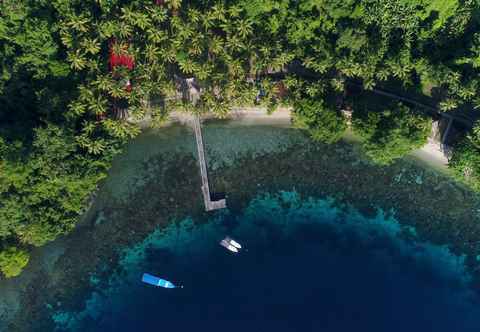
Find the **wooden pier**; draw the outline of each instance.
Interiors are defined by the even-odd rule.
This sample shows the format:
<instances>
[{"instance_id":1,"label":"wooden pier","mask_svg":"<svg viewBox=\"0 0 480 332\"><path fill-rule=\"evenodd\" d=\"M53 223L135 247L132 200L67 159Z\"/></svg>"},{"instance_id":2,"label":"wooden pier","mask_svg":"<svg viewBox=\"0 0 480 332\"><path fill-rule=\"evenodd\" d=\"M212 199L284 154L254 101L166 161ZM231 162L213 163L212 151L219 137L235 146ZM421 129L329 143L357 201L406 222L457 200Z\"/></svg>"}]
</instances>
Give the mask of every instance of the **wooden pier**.
<instances>
[{"instance_id":1,"label":"wooden pier","mask_svg":"<svg viewBox=\"0 0 480 332\"><path fill-rule=\"evenodd\" d=\"M195 137L197 145L198 158L200 169L202 184L202 188L201 186L206 211L210 211L218 209L226 208L226 200L224 199L213 201L211 199L208 177L207 170L207 166L205 158L204 146L203 141L200 120L199 116L195 115L193 119L193 128L195 133Z\"/></svg>"}]
</instances>

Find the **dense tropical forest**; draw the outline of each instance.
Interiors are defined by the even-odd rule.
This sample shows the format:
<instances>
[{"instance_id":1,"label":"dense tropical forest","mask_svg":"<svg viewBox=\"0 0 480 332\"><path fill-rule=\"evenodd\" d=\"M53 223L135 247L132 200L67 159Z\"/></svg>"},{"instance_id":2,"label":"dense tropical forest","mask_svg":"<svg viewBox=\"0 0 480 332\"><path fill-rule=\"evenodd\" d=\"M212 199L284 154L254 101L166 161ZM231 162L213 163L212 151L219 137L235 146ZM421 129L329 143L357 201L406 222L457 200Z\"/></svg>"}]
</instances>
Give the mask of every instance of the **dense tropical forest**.
<instances>
[{"instance_id":1,"label":"dense tropical forest","mask_svg":"<svg viewBox=\"0 0 480 332\"><path fill-rule=\"evenodd\" d=\"M260 105L272 110L281 105L293 107L295 125L307 130L313 138L325 143L337 142L349 126L363 141L363 149L373 162L386 165L425 143L430 132L432 119L413 104L395 101L374 104L362 95L376 88L387 87L427 99L441 112L461 110L475 111L480 105L480 5L474 0L170 0L2 0L0 7L0 269L6 277L17 275L27 263L29 247L42 245L71 230L86 207L100 180L104 178L113 156L121 150L123 144L140 132L138 121L148 116L153 126L162 123L170 111L214 112L221 117L233 106ZM473 126L457 141L450 163L453 173L475 189L480 190L480 126ZM188 100L178 98L178 80L194 77L202 92L194 108ZM351 119L347 120L339 110L345 106L354 111Z\"/></svg>"}]
</instances>

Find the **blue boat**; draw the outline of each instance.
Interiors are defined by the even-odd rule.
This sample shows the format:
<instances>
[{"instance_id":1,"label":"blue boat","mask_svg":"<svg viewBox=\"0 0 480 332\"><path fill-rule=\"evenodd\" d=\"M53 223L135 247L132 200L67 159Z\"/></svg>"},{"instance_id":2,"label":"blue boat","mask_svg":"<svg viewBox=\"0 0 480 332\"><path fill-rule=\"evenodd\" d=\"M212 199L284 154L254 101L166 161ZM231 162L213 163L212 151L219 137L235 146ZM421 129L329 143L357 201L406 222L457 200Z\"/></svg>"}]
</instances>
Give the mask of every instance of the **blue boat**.
<instances>
[{"instance_id":1,"label":"blue boat","mask_svg":"<svg viewBox=\"0 0 480 332\"><path fill-rule=\"evenodd\" d=\"M172 283L171 282L157 277L149 274L148 273L144 273L142 277L142 282L155 286L159 287L168 288L175 288L178 286L176 286Z\"/></svg>"}]
</instances>

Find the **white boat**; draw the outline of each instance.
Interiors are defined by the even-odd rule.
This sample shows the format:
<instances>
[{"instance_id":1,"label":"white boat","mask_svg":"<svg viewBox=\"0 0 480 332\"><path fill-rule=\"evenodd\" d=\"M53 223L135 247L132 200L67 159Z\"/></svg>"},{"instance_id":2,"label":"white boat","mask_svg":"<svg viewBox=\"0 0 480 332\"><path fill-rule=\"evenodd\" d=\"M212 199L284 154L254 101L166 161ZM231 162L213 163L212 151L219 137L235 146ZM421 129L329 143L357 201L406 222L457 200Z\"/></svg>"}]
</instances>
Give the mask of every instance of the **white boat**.
<instances>
[{"instance_id":1,"label":"white boat","mask_svg":"<svg viewBox=\"0 0 480 332\"><path fill-rule=\"evenodd\" d=\"M220 245L221 245L230 251L236 253L238 253L238 248L234 246L224 239L225 240L220 241Z\"/></svg>"},{"instance_id":2,"label":"white boat","mask_svg":"<svg viewBox=\"0 0 480 332\"><path fill-rule=\"evenodd\" d=\"M237 249L241 249L243 247L240 244L231 238L230 237L226 237L224 240L231 244L233 246L237 248Z\"/></svg>"}]
</instances>

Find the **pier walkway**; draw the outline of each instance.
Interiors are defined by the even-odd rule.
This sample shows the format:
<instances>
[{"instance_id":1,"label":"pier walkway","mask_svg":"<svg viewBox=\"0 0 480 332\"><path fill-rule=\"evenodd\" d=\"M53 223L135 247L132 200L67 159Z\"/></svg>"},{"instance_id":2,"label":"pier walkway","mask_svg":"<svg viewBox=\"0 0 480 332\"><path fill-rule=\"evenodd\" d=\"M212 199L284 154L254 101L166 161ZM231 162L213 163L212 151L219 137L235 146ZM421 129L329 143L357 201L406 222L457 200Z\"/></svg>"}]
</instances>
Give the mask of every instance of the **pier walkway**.
<instances>
[{"instance_id":1,"label":"pier walkway","mask_svg":"<svg viewBox=\"0 0 480 332\"><path fill-rule=\"evenodd\" d=\"M210 211L218 209L226 208L226 200L224 199L213 201L211 199L208 177L206 159L205 161L205 156L203 140L201 128L200 119L198 115L193 116L193 128L195 133L195 137L197 146L198 158L200 169L202 184L202 188L201 186L206 211Z\"/></svg>"}]
</instances>

